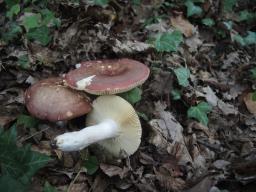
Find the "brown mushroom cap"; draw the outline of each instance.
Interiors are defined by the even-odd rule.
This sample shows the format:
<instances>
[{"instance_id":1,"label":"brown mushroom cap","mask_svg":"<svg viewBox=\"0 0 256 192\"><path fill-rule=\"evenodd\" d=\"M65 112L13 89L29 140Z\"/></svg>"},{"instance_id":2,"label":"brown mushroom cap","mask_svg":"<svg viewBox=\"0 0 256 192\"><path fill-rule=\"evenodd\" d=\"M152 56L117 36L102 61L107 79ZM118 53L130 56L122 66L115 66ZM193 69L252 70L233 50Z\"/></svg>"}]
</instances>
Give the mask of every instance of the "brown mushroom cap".
<instances>
[{"instance_id":1,"label":"brown mushroom cap","mask_svg":"<svg viewBox=\"0 0 256 192\"><path fill-rule=\"evenodd\" d=\"M80 93L67 87L63 86L63 78L50 78L48 79L42 80L36 83L27 89L25 93L25 103L28 110L32 115L40 119L52 121L68 120L82 115L87 113L91 110L91 106L88 99Z\"/></svg>"},{"instance_id":2,"label":"brown mushroom cap","mask_svg":"<svg viewBox=\"0 0 256 192\"><path fill-rule=\"evenodd\" d=\"M148 77L150 72L149 68L145 65L137 61L130 59L117 59L113 60L104 60L88 61L81 63L80 68L73 70L66 74L65 79L66 83L71 87L79 90L83 90L89 93L97 95L110 94L114 94L124 92L132 89L135 87L144 83Z\"/></svg>"}]
</instances>

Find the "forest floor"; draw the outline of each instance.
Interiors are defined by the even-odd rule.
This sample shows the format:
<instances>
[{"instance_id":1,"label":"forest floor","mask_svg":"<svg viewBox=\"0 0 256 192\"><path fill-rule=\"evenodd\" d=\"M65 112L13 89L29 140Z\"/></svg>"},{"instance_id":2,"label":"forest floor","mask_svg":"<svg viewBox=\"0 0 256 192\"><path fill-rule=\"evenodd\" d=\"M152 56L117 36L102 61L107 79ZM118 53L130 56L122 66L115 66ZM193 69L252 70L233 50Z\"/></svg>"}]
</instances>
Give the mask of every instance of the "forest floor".
<instances>
[{"instance_id":1,"label":"forest floor","mask_svg":"<svg viewBox=\"0 0 256 192\"><path fill-rule=\"evenodd\" d=\"M221 0L189 0L185 1L143 0L123 1L119 0L69 1L38 1L0 0L0 128L0 158L1 168L0 191L71 191L75 192L90 191L96 192L107 191L142 191L227 192L256 192L256 83L256 1ZM150 68L150 78L134 91L127 93L126 97L134 106L139 115L143 130L140 147L135 154L125 159L104 160L91 146L79 152L62 152L51 148L50 142L55 136L67 131L78 130L84 127L85 117L77 118L69 121L54 123L37 119L30 115L24 104L24 92L31 85L39 80L55 76L60 76L75 68L75 64L84 61L100 59L128 58L138 60Z\"/></svg>"}]
</instances>

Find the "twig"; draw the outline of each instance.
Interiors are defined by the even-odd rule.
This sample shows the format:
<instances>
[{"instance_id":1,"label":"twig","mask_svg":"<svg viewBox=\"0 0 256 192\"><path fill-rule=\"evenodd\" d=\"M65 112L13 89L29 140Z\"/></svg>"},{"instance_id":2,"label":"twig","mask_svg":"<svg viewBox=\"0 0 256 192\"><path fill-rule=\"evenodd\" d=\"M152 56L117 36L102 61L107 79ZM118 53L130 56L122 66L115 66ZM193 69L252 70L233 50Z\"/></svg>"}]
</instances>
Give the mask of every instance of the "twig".
<instances>
[{"instance_id":1,"label":"twig","mask_svg":"<svg viewBox=\"0 0 256 192\"><path fill-rule=\"evenodd\" d=\"M67 190L67 192L71 192L71 189L73 185L79 176L82 171L82 167L78 172L74 179L74 181L73 179L69 186Z\"/></svg>"},{"instance_id":2,"label":"twig","mask_svg":"<svg viewBox=\"0 0 256 192\"><path fill-rule=\"evenodd\" d=\"M22 139L20 139L20 143L22 143L27 140L45 131L49 129L49 127L46 128L37 132Z\"/></svg>"}]
</instances>

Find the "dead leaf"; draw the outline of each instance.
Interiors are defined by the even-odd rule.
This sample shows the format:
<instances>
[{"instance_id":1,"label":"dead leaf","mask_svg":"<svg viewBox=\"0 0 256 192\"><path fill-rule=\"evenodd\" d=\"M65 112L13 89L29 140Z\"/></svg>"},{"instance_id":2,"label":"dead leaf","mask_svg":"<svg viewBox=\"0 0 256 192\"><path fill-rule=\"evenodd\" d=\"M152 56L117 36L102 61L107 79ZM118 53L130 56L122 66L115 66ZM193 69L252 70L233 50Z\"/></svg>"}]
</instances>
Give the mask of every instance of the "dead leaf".
<instances>
[{"instance_id":1,"label":"dead leaf","mask_svg":"<svg viewBox=\"0 0 256 192\"><path fill-rule=\"evenodd\" d=\"M149 25L146 26L146 28L148 31L154 33L152 32L157 32L161 33L166 32L169 27L168 27L167 23L163 20L160 21L160 22Z\"/></svg>"},{"instance_id":2,"label":"dead leaf","mask_svg":"<svg viewBox=\"0 0 256 192\"><path fill-rule=\"evenodd\" d=\"M252 98L252 93L247 93L249 94L245 94L247 95L243 98L244 102L245 103L247 108L249 112L255 115L256 115L256 101L253 101Z\"/></svg>"},{"instance_id":3,"label":"dead leaf","mask_svg":"<svg viewBox=\"0 0 256 192\"><path fill-rule=\"evenodd\" d=\"M117 53L128 53L141 52L145 51L151 47L152 47L152 45L142 42L136 41L132 41L128 40L124 42L122 42L117 39L115 41L115 45L113 47L113 51Z\"/></svg>"},{"instance_id":4,"label":"dead leaf","mask_svg":"<svg viewBox=\"0 0 256 192\"><path fill-rule=\"evenodd\" d=\"M171 17L171 24L176 28L182 32L186 37L190 37L194 34L195 30L195 28L188 20L183 17L183 14L182 16L181 14L176 17Z\"/></svg>"},{"instance_id":5,"label":"dead leaf","mask_svg":"<svg viewBox=\"0 0 256 192\"><path fill-rule=\"evenodd\" d=\"M56 63L58 58L58 53L54 51L49 49L49 48L41 46L40 45L35 43L31 43L30 45L31 53L31 58L35 61L31 61L34 62L38 61L42 64L45 65L50 66L54 65L55 61Z\"/></svg>"},{"instance_id":6,"label":"dead leaf","mask_svg":"<svg viewBox=\"0 0 256 192\"><path fill-rule=\"evenodd\" d=\"M226 69L233 66L231 65L234 64L238 64L240 63L240 59L239 54L238 52L232 52L227 55L225 60L223 60L223 65L221 67L222 69Z\"/></svg>"},{"instance_id":7,"label":"dead leaf","mask_svg":"<svg viewBox=\"0 0 256 192\"><path fill-rule=\"evenodd\" d=\"M218 103L218 108L222 111L224 115L231 115L229 114L237 115L238 113L238 112L237 108L232 105L228 103L226 103L221 100L219 100Z\"/></svg>"},{"instance_id":8,"label":"dead leaf","mask_svg":"<svg viewBox=\"0 0 256 192\"><path fill-rule=\"evenodd\" d=\"M91 188L90 191L95 192L101 192L105 191L109 184L108 179L107 177L102 174L98 174L95 179Z\"/></svg>"},{"instance_id":9,"label":"dead leaf","mask_svg":"<svg viewBox=\"0 0 256 192\"><path fill-rule=\"evenodd\" d=\"M0 127L4 128L10 124L8 123L10 123L16 119L16 117L12 116L0 116Z\"/></svg>"},{"instance_id":10,"label":"dead leaf","mask_svg":"<svg viewBox=\"0 0 256 192\"><path fill-rule=\"evenodd\" d=\"M196 91L196 95L198 96L205 97L208 103L212 105L213 106L217 106L218 100L219 100L215 93L211 88L212 87L206 86L208 87L203 87L202 89L204 93L202 93L198 91Z\"/></svg>"},{"instance_id":11,"label":"dead leaf","mask_svg":"<svg viewBox=\"0 0 256 192\"><path fill-rule=\"evenodd\" d=\"M173 77L171 73L166 71L160 70L158 71L156 71L153 73L154 79L150 86L150 89L155 91L152 91L152 94L157 96L158 95L169 94L171 92L173 85Z\"/></svg>"},{"instance_id":12,"label":"dead leaf","mask_svg":"<svg viewBox=\"0 0 256 192\"><path fill-rule=\"evenodd\" d=\"M127 176L127 174L129 171L129 169L125 167L123 169L117 166L105 164L103 163L101 163L100 166L101 170L107 175L110 177L117 176L118 176L122 179Z\"/></svg>"},{"instance_id":13,"label":"dead leaf","mask_svg":"<svg viewBox=\"0 0 256 192\"><path fill-rule=\"evenodd\" d=\"M222 169L222 170L226 169L227 166L230 165L230 162L225 160L219 159L220 160L215 160L217 161L213 162L213 166L218 169Z\"/></svg>"},{"instance_id":14,"label":"dead leaf","mask_svg":"<svg viewBox=\"0 0 256 192\"><path fill-rule=\"evenodd\" d=\"M140 152L140 162L145 165L153 165L155 162L153 158L147 154L142 152Z\"/></svg>"},{"instance_id":15,"label":"dead leaf","mask_svg":"<svg viewBox=\"0 0 256 192\"><path fill-rule=\"evenodd\" d=\"M201 39L199 37L199 33L197 32L196 31L194 35L190 37L185 39L185 43L188 47L189 52L192 53L198 51L198 49L203 43Z\"/></svg>"},{"instance_id":16,"label":"dead leaf","mask_svg":"<svg viewBox=\"0 0 256 192\"><path fill-rule=\"evenodd\" d=\"M203 179L198 183L191 188L187 190L183 191L186 192L208 192L212 186L213 185L213 181L211 177L207 176L209 177L206 177Z\"/></svg>"},{"instance_id":17,"label":"dead leaf","mask_svg":"<svg viewBox=\"0 0 256 192\"><path fill-rule=\"evenodd\" d=\"M180 164L185 164L189 162L193 163L192 162L192 159L190 155L186 146L182 132L183 132L183 128L180 124L170 112L166 111L165 112L166 105L160 102L156 102L155 105L156 116L160 117L158 118L160 119L154 119L149 122L150 125L152 129L152 132L149 138L149 142L153 144L162 150L167 150L170 154L174 156L178 159Z\"/></svg>"},{"instance_id":18,"label":"dead leaf","mask_svg":"<svg viewBox=\"0 0 256 192\"><path fill-rule=\"evenodd\" d=\"M165 170L160 168L160 169L158 172L155 168L154 171L156 175L156 179L160 182L158 183L163 187L168 190L175 191L179 191L184 188L185 188L185 182L184 180L180 178L176 178L169 175Z\"/></svg>"}]
</instances>

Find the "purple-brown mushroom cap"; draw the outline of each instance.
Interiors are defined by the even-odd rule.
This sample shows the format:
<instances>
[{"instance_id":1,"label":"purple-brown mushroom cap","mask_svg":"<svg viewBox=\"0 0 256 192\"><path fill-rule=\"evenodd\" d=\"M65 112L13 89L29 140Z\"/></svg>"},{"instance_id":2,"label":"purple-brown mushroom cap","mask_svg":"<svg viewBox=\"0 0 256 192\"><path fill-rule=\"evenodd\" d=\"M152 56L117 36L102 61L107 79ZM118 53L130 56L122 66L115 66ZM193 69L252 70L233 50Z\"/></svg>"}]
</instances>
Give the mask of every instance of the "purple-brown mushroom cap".
<instances>
[{"instance_id":1,"label":"purple-brown mushroom cap","mask_svg":"<svg viewBox=\"0 0 256 192\"><path fill-rule=\"evenodd\" d=\"M65 77L65 83L74 89L86 91L86 92L97 95L112 94L121 93L132 89L137 86L142 84L146 81L149 76L150 71L148 67L142 63L138 61L130 59L124 59L102 60L88 61L80 63L80 67L67 73Z\"/></svg>"},{"instance_id":2,"label":"purple-brown mushroom cap","mask_svg":"<svg viewBox=\"0 0 256 192\"><path fill-rule=\"evenodd\" d=\"M63 85L63 78L47 78L49 79L42 80L34 84L26 90L25 95L25 103L28 110L32 115L40 119L45 120L54 121L69 120L78 117L87 113L91 110L91 105L88 98L83 94L75 90L70 89L70 88Z\"/></svg>"}]
</instances>

